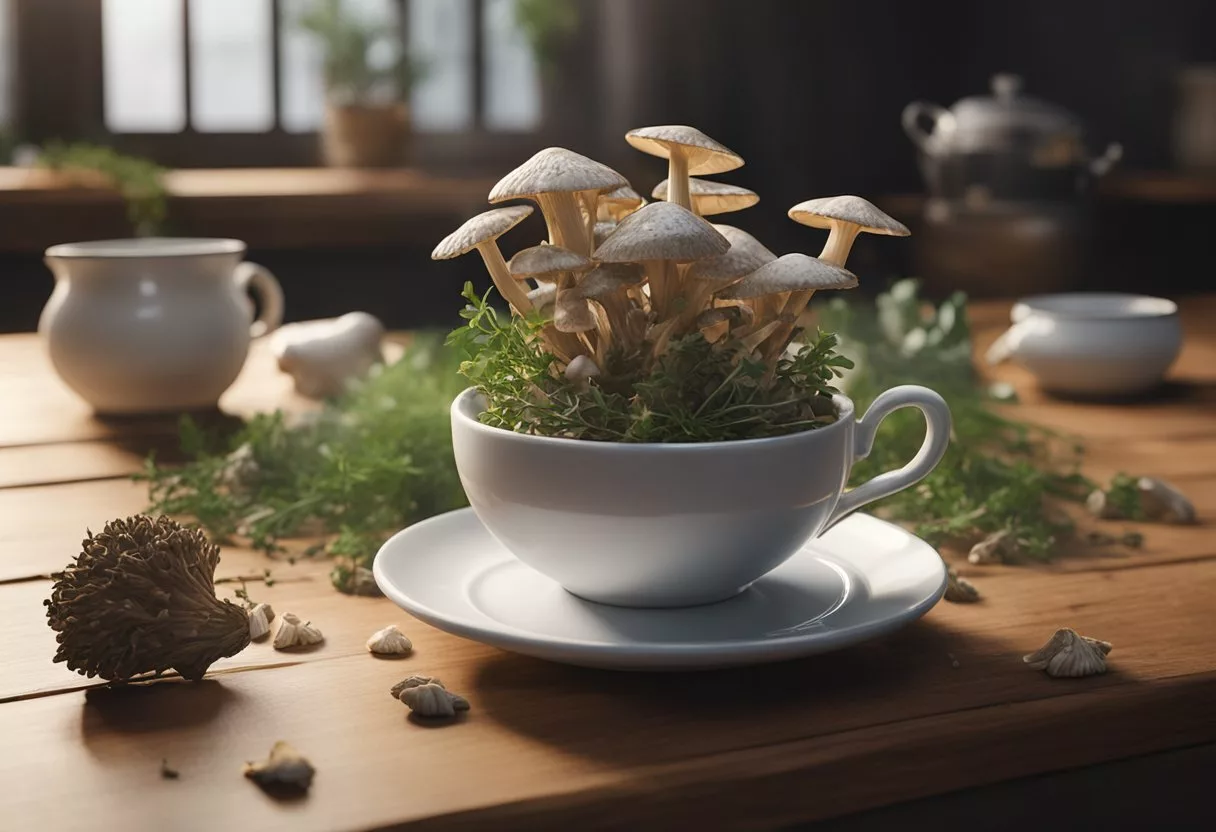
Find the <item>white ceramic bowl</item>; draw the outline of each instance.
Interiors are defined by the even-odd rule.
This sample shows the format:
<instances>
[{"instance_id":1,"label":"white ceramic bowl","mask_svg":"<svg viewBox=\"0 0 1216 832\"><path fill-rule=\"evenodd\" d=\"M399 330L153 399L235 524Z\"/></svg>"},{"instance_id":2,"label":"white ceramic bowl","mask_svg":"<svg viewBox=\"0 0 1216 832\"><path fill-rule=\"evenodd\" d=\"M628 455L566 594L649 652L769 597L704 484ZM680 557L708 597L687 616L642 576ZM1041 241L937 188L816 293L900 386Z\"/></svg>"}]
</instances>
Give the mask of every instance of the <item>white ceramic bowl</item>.
<instances>
[{"instance_id":1,"label":"white ceramic bowl","mask_svg":"<svg viewBox=\"0 0 1216 832\"><path fill-rule=\"evenodd\" d=\"M1146 392L1159 385L1181 349L1182 333L1176 304L1166 299L1139 295L1112 293L1067 293L1029 297L1018 302L1011 311L1012 326L991 346L986 359L993 364L1011 358L1034 374L1041 387L1049 392L1097 396L1131 395Z\"/></svg>"},{"instance_id":2,"label":"white ceramic bowl","mask_svg":"<svg viewBox=\"0 0 1216 832\"><path fill-rule=\"evenodd\" d=\"M904 385L883 393L860 421L849 398L837 397L839 421L821 429L764 439L714 443L624 444L530 436L479 423L483 402L476 390L468 389L454 401L451 412L456 463L470 503L485 527L517 558L584 599L621 606L672 607L714 602L733 596L793 555L803 544L861 505L909 486L929 474L946 449L950 428L949 409L939 395L925 388ZM926 415L927 433L921 450L909 464L842 494L853 463L869 454L878 424L890 411L911 405Z\"/></svg>"}]
</instances>

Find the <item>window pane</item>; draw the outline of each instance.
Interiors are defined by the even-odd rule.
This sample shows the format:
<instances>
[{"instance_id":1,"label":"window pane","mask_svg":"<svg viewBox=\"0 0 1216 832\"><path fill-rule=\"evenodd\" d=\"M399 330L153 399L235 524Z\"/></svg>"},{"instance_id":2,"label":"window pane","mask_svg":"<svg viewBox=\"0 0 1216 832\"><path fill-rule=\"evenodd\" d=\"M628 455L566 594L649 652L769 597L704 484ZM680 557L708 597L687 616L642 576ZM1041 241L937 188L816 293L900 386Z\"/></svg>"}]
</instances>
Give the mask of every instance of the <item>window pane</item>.
<instances>
[{"instance_id":1,"label":"window pane","mask_svg":"<svg viewBox=\"0 0 1216 832\"><path fill-rule=\"evenodd\" d=\"M280 26L281 74L281 123L284 129L293 132L310 132L318 129L322 123L325 99L324 65L325 49L316 36L301 30L298 20L314 4L314 0L280 0L282 10ZM398 0L345 0L343 7L345 11L370 24L388 24L396 26L398 22ZM378 54L374 49L371 58L374 63L391 60L395 55Z\"/></svg>"},{"instance_id":2,"label":"window pane","mask_svg":"<svg viewBox=\"0 0 1216 832\"><path fill-rule=\"evenodd\" d=\"M533 130L539 122L541 105L539 77L536 62L530 47L515 22L515 0L487 0L484 21L485 60L483 81L486 97L484 119L486 127L492 130Z\"/></svg>"},{"instance_id":3,"label":"window pane","mask_svg":"<svg viewBox=\"0 0 1216 832\"><path fill-rule=\"evenodd\" d=\"M165 0L103 0L103 66L106 125L115 132L176 132L185 128L183 32L182 4Z\"/></svg>"},{"instance_id":4,"label":"window pane","mask_svg":"<svg viewBox=\"0 0 1216 832\"><path fill-rule=\"evenodd\" d=\"M228 131L266 131L274 127L271 29L272 13L270 0L191 0L189 5L191 77L191 123L197 130L213 132Z\"/></svg>"},{"instance_id":5,"label":"window pane","mask_svg":"<svg viewBox=\"0 0 1216 832\"><path fill-rule=\"evenodd\" d=\"M423 64L425 73L420 83L415 85L411 98L411 114L416 129L427 131L459 130L472 125L472 10L470 0L409 0L409 30L411 55Z\"/></svg>"}]
</instances>

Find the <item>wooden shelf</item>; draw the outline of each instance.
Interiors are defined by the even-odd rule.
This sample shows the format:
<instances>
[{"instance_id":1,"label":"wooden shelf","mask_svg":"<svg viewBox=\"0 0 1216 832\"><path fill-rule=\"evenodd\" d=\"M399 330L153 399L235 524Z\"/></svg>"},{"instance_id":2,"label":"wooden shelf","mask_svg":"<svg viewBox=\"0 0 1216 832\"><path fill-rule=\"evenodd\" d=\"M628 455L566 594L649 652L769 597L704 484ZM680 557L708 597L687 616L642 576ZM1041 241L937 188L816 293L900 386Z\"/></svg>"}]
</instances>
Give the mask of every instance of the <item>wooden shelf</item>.
<instances>
[{"instance_id":1,"label":"wooden shelf","mask_svg":"<svg viewBox=\"0 0 1216 832\"><path fill-rule=\"evenodd\" d=\"M320 168L278 168L270 169L219 169L171 171L167 176L169 224L165 232L180 235L240 237L256 248L304 248L399 244L410 237L411 221L433 220L440 225L462 219L485 206L485 197L493 182L481 179L440 177L413 169L347 170ZM121 197L111 188L86 186L47 171L0 167L0 251L35 252L60 241L130 235Z\"/></svg>"},{"instance_id":2,"label":"wooden shelf","mask_svg":"<svg viewBox=\"0 0 1216 832\"><path fill-rule=\"evenodd\" d=\"M1103 199L1168 204L1216 204L1216 172L1136 171L1114 171L1099 183L1098 192Z\"/></svg>"}]
</instances>

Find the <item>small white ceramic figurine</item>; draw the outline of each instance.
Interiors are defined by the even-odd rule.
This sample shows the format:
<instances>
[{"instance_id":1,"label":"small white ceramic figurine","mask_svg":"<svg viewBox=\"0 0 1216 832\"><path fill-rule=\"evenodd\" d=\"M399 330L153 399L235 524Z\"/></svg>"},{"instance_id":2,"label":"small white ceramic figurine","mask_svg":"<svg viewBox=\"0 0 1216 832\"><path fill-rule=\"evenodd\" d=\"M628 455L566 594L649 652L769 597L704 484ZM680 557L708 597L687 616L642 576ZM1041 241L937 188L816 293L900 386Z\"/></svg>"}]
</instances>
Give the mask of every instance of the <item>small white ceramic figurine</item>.
<instances>
[{"instance_id":1,"label":"small white ceramic figurine","mask_svg":"<svg viewBox=\"0 0 1216 832\"><path fill-rule=\"evenodd\" d=\"M337 318L298 322L281 327L271 339L271 348L280 369L293 377L296 391L303 396L319 399L343 393L350 381L364 377L373 365L384 362L382 346L384 328L378 319L364 312L352 312Z\"/></svg>"}]
</instances>

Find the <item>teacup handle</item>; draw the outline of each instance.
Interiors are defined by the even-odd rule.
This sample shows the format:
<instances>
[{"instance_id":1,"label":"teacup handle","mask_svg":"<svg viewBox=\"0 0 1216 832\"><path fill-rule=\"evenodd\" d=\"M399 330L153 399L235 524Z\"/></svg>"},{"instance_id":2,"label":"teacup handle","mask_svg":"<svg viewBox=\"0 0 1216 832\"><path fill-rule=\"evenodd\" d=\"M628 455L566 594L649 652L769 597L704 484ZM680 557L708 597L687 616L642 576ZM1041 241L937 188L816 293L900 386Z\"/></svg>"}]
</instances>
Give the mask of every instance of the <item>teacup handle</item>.
<instances>
[{"instance_id":1,"label":"teacup handle","mask_svg":"<svg viewBox=\"0 0 1216 832\"><path fill-rule=\"evenodd\" d=\"M259 338L278 328L282 322L284 311L284 295L281 287L274 275L265 267L249 261L244 261L238 265L234 274L234 279L241 292L252 292L260 302L261 312L251 325L250 333L252 338Z\"/></svg>"},{"instance_id":2,"label":"teacup handle","mask_svg":"<svg viewBox=\"0 0 1216 832\"><path fill-rule=\"evenodd\" d=\"M926 433L921 448L910 462L901 468L883 473L842 495L824 530L829 528L854 511L869 503L913 485L929 474L942 458L948 445L952 422L949 408L942 396L927 388L915 385L902 385L890 389L879 395L855 425L851 467L854 462L866 458L872 450L877 429L884 418L895 410L906 407L917 407L926 417Z\"/></svg>"}]
</instances>

